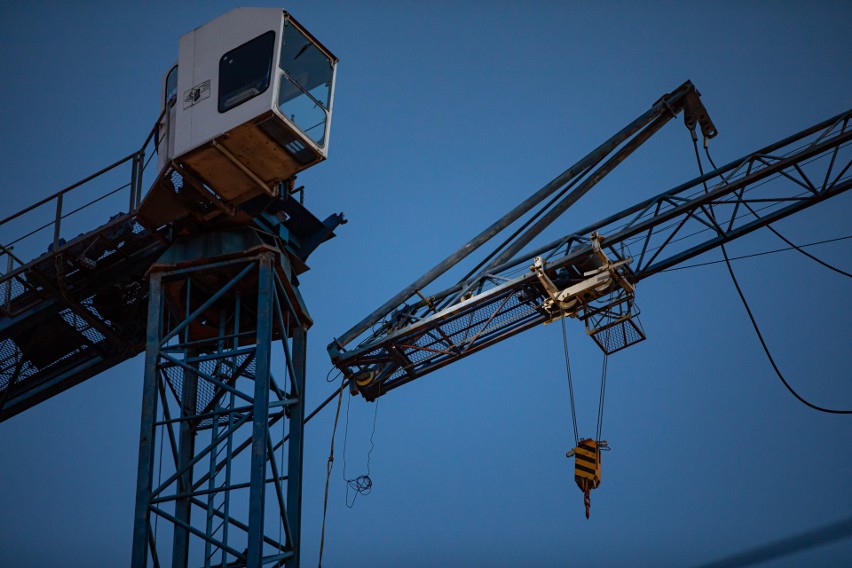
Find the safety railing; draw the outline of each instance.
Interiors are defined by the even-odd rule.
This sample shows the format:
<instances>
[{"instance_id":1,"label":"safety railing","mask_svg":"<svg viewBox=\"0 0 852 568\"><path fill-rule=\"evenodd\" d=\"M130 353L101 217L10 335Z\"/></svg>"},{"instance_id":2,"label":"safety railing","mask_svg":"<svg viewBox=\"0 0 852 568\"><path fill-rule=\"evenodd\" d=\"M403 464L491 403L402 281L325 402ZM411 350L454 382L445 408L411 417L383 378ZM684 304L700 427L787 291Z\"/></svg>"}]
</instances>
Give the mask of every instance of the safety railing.
<instances>
[{"instance_id":1,"label":"safety railing","mask_svg":"<svg viewBox=\"0 0 852 568\"><path fill-rule=\"evenodd\" d=\"M127 223L128 218L135 216L143 196L143 188L157 164L150 165L156 153L161 115L139 149L79 181L19 211L0 220L0 304L9 314L10 305L19 291L22 278L19 274L27 264L35 261L46 264L51 262L50 258L79 244L86 234L101 225L104 231Z\"/></svg>"}]
</instances>

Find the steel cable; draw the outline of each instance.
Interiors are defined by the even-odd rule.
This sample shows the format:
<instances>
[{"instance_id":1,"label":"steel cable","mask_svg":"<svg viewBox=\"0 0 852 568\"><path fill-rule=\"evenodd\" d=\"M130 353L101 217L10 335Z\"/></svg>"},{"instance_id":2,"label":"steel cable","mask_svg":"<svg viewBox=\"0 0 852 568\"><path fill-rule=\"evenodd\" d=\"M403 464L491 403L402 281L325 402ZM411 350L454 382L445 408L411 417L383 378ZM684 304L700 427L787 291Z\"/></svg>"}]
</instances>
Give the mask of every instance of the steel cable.
<instances>
[{"instance_id":1,"label":"steel cable","mask_svg":"<svg viewBox=\"0 0 852 568\"><path fill-rule=\"evenodd\" d=\"M744 255L729 257L730 260L739 260L753 258L787 251L794 250L794 247L785 247L766 251ZM724 260L709 261L687 265L678 266L665 269L660 271L660 273L670 272L687 269L718 264L725 262ZM799 248L809 247L851 239L852 235L845 236L808 243L799 246Z\"/></svg>"},{"instance_id":2,"label":"steel cable","mask_svg":"<svg viewBox=\"0 0 852 568\"><path fill-rule=\"evenodd\" d=\"M601 441L605 394L608 362L608 355L604 353L602 366L601 379L601 384L596 431L595 437L595 441L599 443ZM609 329L604 332L608 335L610 330Z\"/></svg>"},{"instance_id":3,"label":"steel cable","mask_svg":"<svg viewBox=\"0 0 852 568\"><path fill-rule=\"evenodd\" d=\"M797 251L823 266L844 276L852 278L852 274L834 266L805 251L800 247L794 244L769 224L764 226L793 249ZM706 138L705 140L704 149L707 157L714 170L718 169L710 154ZM758 215L746 201L741 202L755 217L759 219Z\"/></svg>"},{"instance_id":4,"label":"steel cable","mask_svg":"<svg viewBox=\"0 0 852 568\"><path fill-rule=\"evenodd\" d=\"M842 410L830 409L816 405L806 400L795 391L782 374L773 357L763 337L758 325L735 276L726 252L724 245L721 247L727 268L735 287L760 342L764 352L778 377L790 393L797 399L805 405L815 410L826 413L835 414L852 414L852 410Z\"/></svg>"},{"instance_id":5,"label":"steel cable","mask_svg":"<svg viewBox=\"0 0 852 568\"><path fill-rule=\"evenodd\" d=\"M808 401L798 394L788 382L781 372L774 359L764 339L759 327L734 273L724 244L720 245L727 269L741 301L747 313L753 328L768 359L777 376L786 388L795 398L808 407L821 412L832 414L852 414L852 410L844 410L830 409L816 405ZM700 174L703 176L703 168L697 146L697 140L693 132L693 144ZM712 205L710 210L712 216Z\"/></svg>"},{"instance_id":6,"label":"steel cable","mask_svg":"<svg viewBox=\"0 0 852 568\"><path fill-rule=\"evenodd\" d=\"M567 374L570 399L571 414L573 426L573 430L575 442L575 447L579 446L579 438L575 406L575 402L573 384L568 347L567 334L565 322L565 315L562 311L561 323L563 342L564 355Z\"/></svg>"}]
</instances>

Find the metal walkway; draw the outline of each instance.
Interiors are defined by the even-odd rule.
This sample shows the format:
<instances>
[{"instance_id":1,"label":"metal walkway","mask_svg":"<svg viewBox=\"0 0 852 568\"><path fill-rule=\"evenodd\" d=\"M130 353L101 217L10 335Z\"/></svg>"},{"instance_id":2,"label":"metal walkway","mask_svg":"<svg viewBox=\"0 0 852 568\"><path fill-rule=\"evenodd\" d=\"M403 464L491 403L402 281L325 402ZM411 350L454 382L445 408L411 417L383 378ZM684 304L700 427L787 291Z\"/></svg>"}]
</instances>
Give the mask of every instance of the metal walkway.
<instances>
[{"instance_id":1,"label":"metal walkway","mask_svg":"<svg viewBox=\"0 0 852 568\"><path fill-rule=\"evenodd\" d=\"M301 190L282 183L272 195L261 195L239 204L226 203L181 164L173 162L159 174L151 164L158 130L154 127L139 150L96 173L0 221L0 418L1 422L145 350L149 286L148 270L176 239L240 227L252 228L273 238L283 232L293 237L286 253L296 275L308 269L305 262L312 251L334 235L334 228L345 221L341 213L320 221L292 196ZM91 226L99 220L107 221L92 230ZM142 186L149 188L143 199Z\"/></svg>"},{"instance_id":2,"label":"metal walkway","mask_svg":"<svg viewBox=\"0 0 852 568\"><path fill-rule=\"evenodd\" d=\"M157 232L141 225L136 214L141 200L146 151L154 136L153 130L141 149L91 176L23 210L0 221L0 330L0 422L139 353L144 350L147 298L146 271L167 246L166 231ZM105 223L71 238L64 236L85 228L101 215Z\"/></svg>"}]
</instances>

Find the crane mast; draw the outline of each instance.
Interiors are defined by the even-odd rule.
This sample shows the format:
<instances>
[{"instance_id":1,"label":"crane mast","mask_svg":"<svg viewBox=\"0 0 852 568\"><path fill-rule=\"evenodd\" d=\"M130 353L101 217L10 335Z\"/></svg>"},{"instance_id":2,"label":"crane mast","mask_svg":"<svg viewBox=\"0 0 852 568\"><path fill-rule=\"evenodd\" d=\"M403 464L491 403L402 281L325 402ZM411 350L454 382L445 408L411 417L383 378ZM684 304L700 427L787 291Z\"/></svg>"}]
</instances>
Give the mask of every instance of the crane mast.
<instances>
[{"instance_id":1,"label":"crane mast","mask_svg":"<svg viewBox=\"0 0 852 568\"><path fill-rule=\"evenodd\" d=\"M305 402L307 333L313 322L299 288L299 276L308 270L308 258L346 220L338 213L320 221L304 204L304 189L295 187L295 175L327 158L337 58L288 13L278 8L245 8L230 11L180 37L176 63L163 75L160 118L138 151L95 174L0 221L0 326L0 423L137 354L145 352L131 566L299 566ZM108 222L93 229L90 216L113 210ZM283 368L273 366L273 356L285 360Z\"/></svg>"},{"instance_id":2,"label":"crane mast","mask_svg":"<svg viewBox=\"0 0 852 568\"><path fill-rule=\"evenodd\" d=\"M824 121L536 249L515 255L533 237L533 228L503 249L485 268L436 293L425 295L419 287L432 280L423 277L327 347L333 362L350 381L350 388L370 401L402 385L528 329L569 315L583 321L589 334L607 355L646 339L634 301L634 289L639 281L850 189L850 110ZM582 190L604 175L625 156L618 153L576 187ZM589 162L599 163L603 158L594 152L568 171L590 172ZM635 148L649 136L647 128L621 148ZM716 131L704 113L701 124L706 140ZM694 110L687 109L687 125L695 136ZM459 252L437 267L446 270L459 259ZM664 115L651 119L651 126L657 130ZM357 339L356 347L346 350L346 345ZM469 253L471 242L460 250ZM554 182L566 182L564 174Z\"/></svg>"}]
</instances>

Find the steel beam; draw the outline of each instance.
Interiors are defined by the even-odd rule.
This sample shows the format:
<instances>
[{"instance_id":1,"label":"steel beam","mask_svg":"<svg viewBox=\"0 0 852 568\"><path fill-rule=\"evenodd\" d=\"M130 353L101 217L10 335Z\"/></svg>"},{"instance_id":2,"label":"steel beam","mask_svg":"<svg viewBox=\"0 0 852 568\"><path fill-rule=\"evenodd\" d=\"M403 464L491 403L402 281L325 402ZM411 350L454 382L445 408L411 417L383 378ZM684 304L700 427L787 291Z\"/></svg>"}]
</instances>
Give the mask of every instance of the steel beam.
<instances>
[{"instance_id":1,"label":"steel beam","mask_svg":"<svg viewBox=\"0 0 852 568\"><path fill-rule=\"evenodd\" d=\"M134 568L146 567L159 562L176 566L241 566L298 565L303 424L304 412L299 387L304 387L306 327L289 330L287 322L302 321L286 294L296 286L287 280L290 270L282 250L264 247L225 257L197 258L207 248L184 243L180 251L168 253L169 264L155 264L152 270L152 286L156 283L157 302L149 307L149 334L146 361L146 395L153 390L154 400L144 408L140 472L133 554ZM291 388L286 392L276 384L272 374L272 351L281 339L284 358L291 361L282 369ZM274 456L272 450L284 443L284 429L272 431L271 426L284 419L289 420L289 459ZM170 539L171 558L154 558L150 551L164 551L163 538ZM162 436L172 451L155 453L152 441ZM158 534L151 533L151 514L159 520ZM158 412L155 395L160 394L162 409ZM277 519L281 537L273 538ZM249 456L240 456L241 450L250 448ZM276 284L276 279L286 281L287 288ZM214 238L206 234L205 243Z\"/></svg>"},{"instance_id":2,"label":"steel beam","mask_svg":"<svg viewBox=\"0 0 852 568\"><path fill-rule=\"evenodd\" d=\"M307 330L301 326L297 326L293 333L293 362L292 389L296 394L295 403L290 409L290 420L288 466L287 508L289 515L289 526L293 542L300 542L302 490L303 454L305 411L304 403L305 397L307 346ZM300 548L296 546L293 557L287 559L284 565L288 568L298 568L300 560Z\"/></svg>"},{"instance_id":3,"label":"steel beam","mask_svg":"<svg viewBox=\"0 0 852 568\"><path fill-rule=\"evenodd\" d=\"M411 284L405 288L372 313L334 341L335 346L342 348L415 294L530 211L550 196L577 178L585 175L610 154L641 130L650 124L650 128L637 138L636 143L624 148L597 172L597 179L569 195L557 206L562 209L557 216L579 198L630 153L671 118L683 109L684 99L697 94L694 86L689 80L674 91L661 97L652 107L579 161L536 192ZM527 235L521 238L527 240L538 234L546 225L553 221L554 217L543 221Z\"/></svg>"},{"instance_id":4,"label":"steel beam","mask_svg":"<svg viewBox=\"0 0 852 568\"><path fill-rule=\"evenodd\" d=\"M147 335L143 387L136 497L131 564L132 568L146 568L149 543L150 518L149 503L153 480L154 458L155 424L157 413L157 397L158 371L157 362L160 344L161 331L162 293L162 279L160 274L156 273L150 277Z\"/></svg>"},{"instance_id":5,"label":"steel beam","mask_svg":"<svg viewBox=\"0 0 852 568\"><path fill-rule=\"evenodd\" d=\"M178 479L179 493L189 494L193 479L193 468L192 461L195 445L195 425L193 419L197 412L197 396L198 376L194 369L183 369L183 387L181 405L181 421L179 427L178 456L177 467L181 474ZM172 564L173 568L186 568L188 561L190 532L184 528L180 528L180 524L189 525L191 520L191 503L190 496L178 498L175 504L175 518L180 521L179 526L175 528L173 541Z\"/></svg>"},{"instance_id":6,"label":"steel beam","mask_svg":"<svg viewBox=\"0 0 852 568\"><path fill-rule=\"evenodd\" d=\"M254 380L254 412L251 454L249 502L249 529L247 551L247 568L258 568L262 567L263 549L266 466L267 457L269 401L272 328L272 271L270 255L266 254L260 258L258 271L256 360L256 370Z\"/></svg>"}]
</instances>

